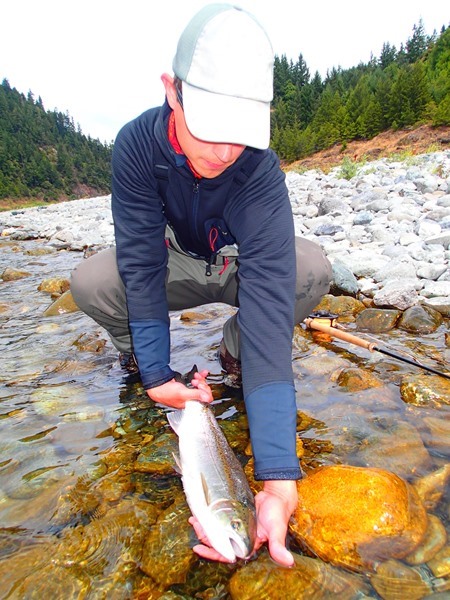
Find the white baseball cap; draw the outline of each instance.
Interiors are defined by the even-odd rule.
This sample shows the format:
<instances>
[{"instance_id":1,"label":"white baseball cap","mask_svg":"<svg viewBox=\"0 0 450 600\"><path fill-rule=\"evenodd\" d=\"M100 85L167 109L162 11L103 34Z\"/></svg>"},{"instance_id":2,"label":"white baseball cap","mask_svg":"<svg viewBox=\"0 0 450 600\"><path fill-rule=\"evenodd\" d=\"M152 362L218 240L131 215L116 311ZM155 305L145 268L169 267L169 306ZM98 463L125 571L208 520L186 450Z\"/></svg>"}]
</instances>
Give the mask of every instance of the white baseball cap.
<instances>
[{"instance_id":1,"label":"white baseball cap","mask_svg":"<svg viewBox=\"0 0 450 600\"><path fill-rule=\"evenodd\" d=\"M252 14L238 7L228 4L211 4L206 6L193 17L181 35L173 62L173 72L182 82L183 107L186 123L191 133L201 140L219 143L232 143L264 149L270 145L270 103L273 97L273 50L268 35Z\"/></svg>"}]
</instances>

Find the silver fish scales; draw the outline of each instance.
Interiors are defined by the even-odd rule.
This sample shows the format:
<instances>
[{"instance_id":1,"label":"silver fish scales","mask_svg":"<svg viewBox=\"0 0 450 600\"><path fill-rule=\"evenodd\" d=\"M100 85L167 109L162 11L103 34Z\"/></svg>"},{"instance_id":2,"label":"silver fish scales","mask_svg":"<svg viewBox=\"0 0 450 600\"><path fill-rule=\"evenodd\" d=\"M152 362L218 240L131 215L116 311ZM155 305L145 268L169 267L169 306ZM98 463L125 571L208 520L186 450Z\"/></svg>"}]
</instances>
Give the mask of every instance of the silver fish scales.
<instances>
[{"instance_id":1,"label":"silver fish scales","mask_svg":"<svg viewBox=\"0 0 450 600\"><path fill-rule=\"evenodd\" d=\"M179 437L179 465L182 475L183 488L191 511L202 527L212 547L230 561L234 561L236 557L247 558L252 552L256 534L256 515L253 495L241 465L229 445L209 406L198 401L188 401L184 409L166 413L170 425Z\"/></svg>"}]
</instances>

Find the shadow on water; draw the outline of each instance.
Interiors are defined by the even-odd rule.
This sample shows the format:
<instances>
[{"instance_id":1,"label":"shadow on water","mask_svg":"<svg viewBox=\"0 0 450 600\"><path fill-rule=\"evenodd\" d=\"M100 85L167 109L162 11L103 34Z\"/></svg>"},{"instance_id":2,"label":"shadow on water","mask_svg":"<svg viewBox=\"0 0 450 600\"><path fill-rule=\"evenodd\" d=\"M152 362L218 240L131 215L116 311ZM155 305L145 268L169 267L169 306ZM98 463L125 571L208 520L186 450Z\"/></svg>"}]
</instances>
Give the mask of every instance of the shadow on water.
<instances>
[{"instance_id":1,"label":"shadow on water","mask_svg":"<svg viewBox=\"0 0 450 600\"><path fill-rule=\"evenodd\" d=\"M346 598L395 596L378 595L365 573L354 575L313 558L290 539L298 564L290 574L269 561L264 550L248 564L226 565L199 560L191 550L196 538L187 522L189 514L173 459L178 443L166 420L164 408L150 405L139 382L125 381L114 349L102 330L78 311L45 318L43 314L52 301L50 295L36 289L45 278L67 278L82 255L62 250L39 255L40 242L1 241L0 246L0 274L8 267L29 272L21 280L0 282L0 349L2 360L0 379L0 598L274 598L325 598L334 593ZM299 408L298 424L302 466L307 474L322 465L344 464L385 468L411 482L449 463L448 405L422 407L404 403L400 393L402 377L412 371L408 366L298 330L294 342L293 361ZM241 395L223 385L216 357L223 324L233 311L229 307L213 305L171 315L173 368L184 373L195 363L211 371L215 398L214 409L235 452L245 465L248 459L248 429ZM397 330L389 335L389 341L398 347L413 344L416 353L445 359L442 329L419 340ZM436 574L425 563L416 570L427 583L427 592L409 597L437 596L449 589L449 571ZM449 533L449 489L433 510ZM367 378L360 384L342 382L343 372L350 373L365 370ZM296 577L295 596L290 596L283 577ZM304 575L313 559L314 570L308 583ZM342 582L347 575L352 579L343 592ZM315 591L310 587L312 578L320 583ZM242 572L239 586L230 582Z\"/></svg>"}]
</instances>

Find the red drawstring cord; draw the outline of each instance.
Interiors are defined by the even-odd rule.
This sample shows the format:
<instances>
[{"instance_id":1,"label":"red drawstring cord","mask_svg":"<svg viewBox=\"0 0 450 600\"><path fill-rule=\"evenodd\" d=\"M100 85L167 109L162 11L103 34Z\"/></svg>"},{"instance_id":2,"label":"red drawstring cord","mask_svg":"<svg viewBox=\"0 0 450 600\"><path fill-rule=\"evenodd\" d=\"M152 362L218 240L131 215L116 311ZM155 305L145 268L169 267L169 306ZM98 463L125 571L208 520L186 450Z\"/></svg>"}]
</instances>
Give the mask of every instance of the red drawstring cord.
<instances>
[{"instance_id":1,"label":"red drawstring cord","mask_svg":"<svg viewBox=\"0 0 450 600\"><path fill-rule=\"evenodd\" d=\"M213 253L215 252L215 245L218 238L218 232L217 228L213 227L210 231L209 236L209 240L210 248ZM224 260L223 267L219 273L219 275L222 275L225 271L229 264L229 260L228 257L224 257Z\"/></svg>"},{"instance_id":2,"label":"red drawstring cord","mask_svg":"<svg viewBox=\"0 0 450 600\"><path fill-rule=\"evenodd\" d=\"M209 235L209 240L210 248L212 252L215 252L215 244L218 238L218 233L217 228L213 227L214 228L211 228Z\"/></svg>"},{"instance_id":3,"label":"red drawstring cord","mask_svg":"<svg viewBox=\"0 0 450 600\"><path fill-rule=\"evenodd\" d=\"M222 275L225 271L229 264L229 260L228 257L224 257L224 262L223 267L219 273L219 275Z\"/></svg>"}]
</instances>

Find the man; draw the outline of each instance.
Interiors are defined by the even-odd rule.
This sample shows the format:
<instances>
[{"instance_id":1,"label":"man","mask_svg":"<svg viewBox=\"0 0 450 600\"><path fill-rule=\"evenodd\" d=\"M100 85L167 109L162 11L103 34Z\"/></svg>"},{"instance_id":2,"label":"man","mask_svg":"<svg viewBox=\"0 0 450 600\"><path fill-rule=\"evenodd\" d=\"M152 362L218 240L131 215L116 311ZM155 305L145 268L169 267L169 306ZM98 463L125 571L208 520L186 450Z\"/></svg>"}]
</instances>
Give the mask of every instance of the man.
<instances>
[{"instance_id":1,"label":"man","mask_svg":"<svg viewBox=\"0 0 450 600\"><path fill-rule=\"evenodd\" d=\"M71 290L78 305L108 331L124 362L132 365L135 356L144 388L151 400L170 407L182 408L189 399L212 402L212 393L206 381L207 371L197 373L190 389L177 381L170 365L169 312L216 301L240 307L236 315L226 323L219 356L224 370L238 383L241 376L255 462L255 477L264 481L264 490L255 497L258 523L256 549L267 540L272 558L284 566L292 565L294 559L285 546L288 521L297 504L296 480L302 476L296 452L296 406L291 357L293 324L304 319L328 290L330 267L320 248L308 241L295 239L292 215L286 186L276 155L268 149L273 76L273 51L266 33L250 13L225 3L206 6L191 20L181 36L173 63L174 76L162 75L167 100L163 106L148 111L122 128L114 145L112 203L117 247L92 256L74 271ZM202 543L194 549L200 556L218 560L224 559L205 541L197 523L192 521Z\"/></svg>"}]
</instances>

